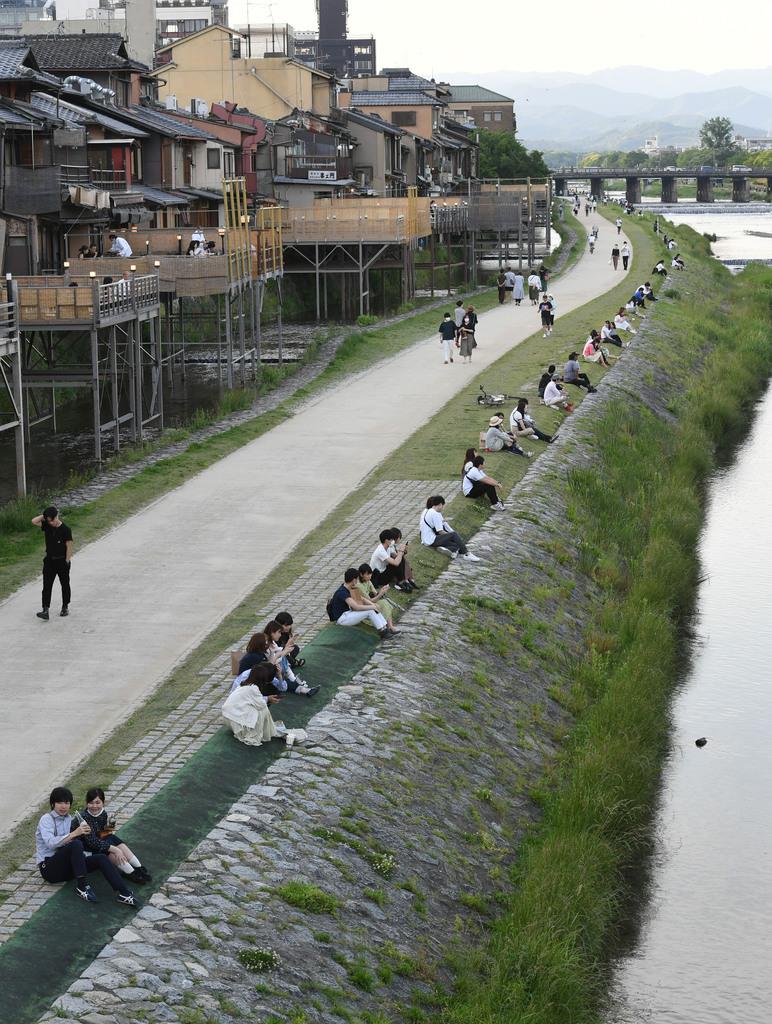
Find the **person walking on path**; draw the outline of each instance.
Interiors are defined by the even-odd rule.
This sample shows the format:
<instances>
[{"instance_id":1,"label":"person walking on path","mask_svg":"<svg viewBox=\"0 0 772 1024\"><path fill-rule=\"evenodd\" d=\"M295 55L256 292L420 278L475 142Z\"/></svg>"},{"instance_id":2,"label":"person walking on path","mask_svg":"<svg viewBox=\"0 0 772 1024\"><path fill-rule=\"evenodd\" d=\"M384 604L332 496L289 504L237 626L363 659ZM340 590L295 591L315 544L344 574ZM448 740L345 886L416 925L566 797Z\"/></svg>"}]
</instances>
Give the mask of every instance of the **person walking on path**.
<instances>
[{"instance_id":1,"label":"person walking on path","mask_svg":"<svg viewBox=\"0 0 772 1024\"><path fill-rule=\"evenodd\" d=\"M627 241L622 243L621 253L623 268L623 270L627 270L631 253L629 245Z\"/></svg>"},{"instance_id":2,"label":"person walking on path","mask_svg":"<svg viewBox=\"0 0 772 1024\"><path fill-rule=\"evenodd\" d=\"M497 284L498 300L499 304L503 304L506 296L506 276L503 270L500 270L497 277Z\"/></svg>"},{"instance_id":3,"label":"person walking on path","mask_svg":"<svg viewBox=\"0 0 772 1024\"><path fill-rule=\"evenodd\" d=\"M465 312L462 300L457 300L455 309L454 310L454 318L456 329L456 340L459 341L460 331L461 326L465 313Z\"/></svg>"},{"instance_id":4,"label":"person walking on path","mask_svg":"<svg viewBox=\"0 0 772 1024\"><path fill-rule=\"evenodd\" d=\"M516 306L520 306L521 302L525 296L525 284L522 272L519 269L514 275L514 279L513 298Z\"/></svg>"},{"instance_id":5,"label":"person walking on path","mask_svg":"<svg viewBox=\"0 0 772 1024\"><path fill-rule=\"evenodd\" d=\"M512 300L515 283L515 275L511 268L507 267L504 274L505 280L505 297L510 301Z\"/></svg>"},{"instance_id":6,"label":"person walking on path","mask_svg":"<svg viewBox=\"0 0 772 1024\"><path fill-rule=\"evenodd\" d=\"M553 321L552 314L553 306L546 292L544 294L538 308L540 314L543 331L543 337L547 337L551 334Z\"/></svg>"},{"instance_id":7,"label":"person walking on path","mask_svg":"<svg viewBox=\"0 0 772 1024\"><path fill-rule=\"evenodd\" d=\"M445 364L453 363L453 346L456 335L456 325L450 313L445 313L443 320L439 326L439 331Z\"/></svg>"},{"instance_id":8,"label":"person walking on path","mask_svg":"<svg viewBox=\"0 0 772 1024\"><path fill-rule=\"evenodd\" d=\"M463 362L467 362L471 364L473 350L476 346L475 332L478 319L473 307L471 304L467 309L467 311L463 318L460 329L460 354Z\"/></svg>"},{"instance_id":9,"label":"person walking on path","mask_svg":"<svg viewBox=\"0 0 772 1024\"><path fill-rule=\"evenodd\" d=\"M541 280L538 274L533 269L527 278L528 293L531 304L535 306L538 305L539 295L541 288Z\"/></svg>"},{"instance_id":10,"label":"person walking on path","mask_svg":"<svg viewBox=\"0 0 772 1024\"><path fill-rule=\"evenodd\" d=\"M60 582L62 594L62 604L60 616L65 617L69 614L68 610L71 599L70 571L73 549L73 538L71 529L59 519L59 513L57 507L49 506L41 514L32 519L32 525L41 528L45 536L46 554L43 563L42 609L36 616L46 622L49 618L49 611L54 580L58 577Z\"/></svg>"},{"instance_id":11,"label":"person walking on path","mask_svg":"<svg viewBox=\"0 0 772 1024\"><path fill-rule=\"evenodd\" d=\"M621 236L622 224L622 219L619 217L617 217L615 222L617 230L617 234Z\"/></svg>"},{"instance_id":12,"label":"person walking on path","mask_svg":"<svg viewBox=\"0 0 772 1024\"><path fill-rule=\"evenodd\" d=\"M612 249L611 254L611 261L613 265L614 270L618 270L618 264L620 255L620 251L619 247L617 243L615 243Z\"/></svg>"}]
</instances>

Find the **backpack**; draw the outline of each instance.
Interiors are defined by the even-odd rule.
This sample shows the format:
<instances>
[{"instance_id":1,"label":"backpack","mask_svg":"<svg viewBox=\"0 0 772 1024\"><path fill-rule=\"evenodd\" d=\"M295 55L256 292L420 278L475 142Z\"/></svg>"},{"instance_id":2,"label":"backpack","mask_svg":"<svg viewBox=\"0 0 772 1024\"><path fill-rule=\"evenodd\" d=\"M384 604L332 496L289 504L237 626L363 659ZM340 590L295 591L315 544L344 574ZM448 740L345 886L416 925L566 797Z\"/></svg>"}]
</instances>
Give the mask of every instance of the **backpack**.
<instances>
[{"instance_id":1,"label":"backpack","mask_svg":"<svg viewBox=\"0 0 772 1024\"><path fill-rule=\"evenodd\" d=\"M334 595L326 602L326 612L330 621L332 622L336 621L333 616L332 605L333 607L333 601Z\"/></svg>"}]
</instances>

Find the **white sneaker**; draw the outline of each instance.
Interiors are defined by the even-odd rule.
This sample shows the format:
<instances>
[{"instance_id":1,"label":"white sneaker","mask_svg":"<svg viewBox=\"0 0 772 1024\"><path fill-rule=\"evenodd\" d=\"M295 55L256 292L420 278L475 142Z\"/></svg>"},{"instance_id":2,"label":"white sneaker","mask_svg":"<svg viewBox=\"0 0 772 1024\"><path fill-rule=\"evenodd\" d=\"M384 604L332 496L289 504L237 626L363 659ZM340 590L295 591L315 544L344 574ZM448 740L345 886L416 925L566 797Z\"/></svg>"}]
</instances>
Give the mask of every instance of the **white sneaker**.
<instances>
[{"instance_id":1,"label":"white sneaker","mask_svg":"<svg viewBox=\"0 0 772 1024\"><path fill-rule=\"evenodd\" d=\"M304 695L308 693L310 689L309 685L305 681L297 679L298 684L294 692L297 694Z\"/></svg>"},{"instance_id":2,"label":"white sneaker","mask_svg":"<svg viewBox=\"0 0 772 1024\"><path fill-rule=\"evenodd\" d=\"M500 501L495 504L491 506L492 510L501 511L505 509L504 503Z\"/></svg>"},{"instance_id":3,"label":"white sneaker","mask_svg":"<svg viewBox=\"0 0 772 1024\"><path fill-rule=\"evenodd\" d=\"M477 556L471 552L467 552L466 554L462 556L466 561L478 562L482 560Z\"/></svg>"},{"instance_id":4,"label":"white sneaker","mask_svg":"<svg viewBox=\"0 0 772 1024\"><path fill-rule=\"evenodd\" d=\"M276 734L277 736L282 737L286 735L288 730L284 723L280 721L275 721L274 726L275 724Z\"/></svg>"}]
</instances>

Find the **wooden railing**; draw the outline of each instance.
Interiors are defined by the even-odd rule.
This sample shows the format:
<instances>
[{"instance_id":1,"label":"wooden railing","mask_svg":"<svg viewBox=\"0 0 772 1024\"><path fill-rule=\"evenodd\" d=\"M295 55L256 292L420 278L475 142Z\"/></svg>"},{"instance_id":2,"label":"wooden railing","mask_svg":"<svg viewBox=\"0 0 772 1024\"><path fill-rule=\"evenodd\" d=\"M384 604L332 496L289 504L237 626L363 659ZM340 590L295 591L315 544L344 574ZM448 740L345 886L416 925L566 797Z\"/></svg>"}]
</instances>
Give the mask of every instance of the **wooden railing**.
<instances>
[{"instance_id":1,"label":"wooden railing","mask_svg":"<svg viewBox=\"0 0 772 1024\"><path fill-rule=\"evenodd\" d=\"M432 231L428 198L401 197L372 199L318 199L313 206L285 210L283 234L285 244L312 242L380 242L409 243L416 239L430 235Z\"/></svg>"},{"instance_id":2,"label":"wooden railing","mask_svg":"<svg viewBox=\"0 0 772 1024\"><path fill-rule=\"evenodd\" d=\"M68 273L64 275L41 277L24 277L16 279L19 298L19 318L21 326L44 322L52 327L59 323L68 324L85 322L98 326L105 321L123 319L158 306L160 300L158 275L154 274L135 274L129 279L114 280L106 285L96 277ZM113 274L122 274L124 268L119 269L114 265L119 261L110 261Z\"/></svg>"},{"instance_id":3,"label":"wooden railing","mask_svg":"<svg viewBox=\"0 0 772 1024\"><path fill-rule=\"evenodd\" d=\"M139 276L135 274L128 279L122 278L109 284L97 285L97 318L98 322L121 317L136 311L149 309L159 305L160 300L158 275L154 274Z\"/></svg>"}]
</instances>

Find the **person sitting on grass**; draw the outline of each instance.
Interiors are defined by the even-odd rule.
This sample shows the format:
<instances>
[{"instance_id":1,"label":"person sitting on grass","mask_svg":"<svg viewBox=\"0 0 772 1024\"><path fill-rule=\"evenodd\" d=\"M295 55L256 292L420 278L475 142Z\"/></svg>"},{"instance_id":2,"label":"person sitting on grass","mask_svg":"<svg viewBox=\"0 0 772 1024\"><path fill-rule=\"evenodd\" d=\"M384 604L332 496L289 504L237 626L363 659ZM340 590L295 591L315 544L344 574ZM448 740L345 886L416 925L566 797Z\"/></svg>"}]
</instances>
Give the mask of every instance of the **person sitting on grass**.
<instances>
[{"instance_id":1,"label":"person sitting on grass","mask_svg":"<svg viewBox=\"0 0 772 1024\"><path fill-rule=\"evenodd\" d=\"M408 592L412 589L406 581L406 571L404 562L406 543L395 544L391 529L383 529L379 535L379 544L374 551L369 562L373 571L373 582L378 588L386 583L394 585L397 590Z\"/></svg>"},{"instance_id":2,"label":"person sitting on grass","mask_svg":"<svg viewBox=\"0 0 772 1024\"><path fill-rule=\"evenodd\" d=\"M265 663L255 665L246 676L240 677L236 680L222 707L222 715L237 740L249 746L259 746L280 734L273 720L268 705L282 699L270 691L274 674L272 665Z\"/></svg>"},{"instance_id":3,"label":"person sitting on grass","mask_svg":"<svg viewBox=\"0 0 772 1024\"><path fill-rule=\"evenodd\" d=\"M685 270L685 263L678 252L671 260L671 267L682 271Z\"/></svg>"},{"instance_id":4,"label":"person sitting on grass","mask_svg":"<svg viewBox=\"0 0 772 1024\"><path fill-rule=\"evenodd\" d=\"M232 688L235 689L246 677L254 666L261 664L268 664L271 668L273 684L272 693L299 692L306 696L312 696L318 691L319 687L308 687L308 690L301 690L282 676L275 663L276 655L273 649L273 642L266 632L253 634L248 644L246 652L240 659L236 676Z\"/></svg>"},{"instance_id":5,"label":"person sitting on grass","mask_svg":"<svg viewBox=\"0 0 772 1024\"><path fill-rule=\"evenodd\" d=\"M574 351L570 353L564 367L563 376L563 381L567 384L586 389L588 393L592 393L596 390L586 374L582 372L578 360L578 353Z\"/></svg>"},{"instance_id":6,"label":"person sitting on grass","mask_svg":"<svg viewBox=\"0 0 772 1024\"><path fill-rule=\"evenodd\" d=\"M386 619L388 628L394 631L393 616L396 606L385 596L389 589L389 584L384 584L381 588L376 588L372 581L372 570L368 563L362 563L358 570L359 577L357 586L363 597L367 598L374 602L378 610Z\"/></svg>"},{"instance_id":7,"label":"person sitting on grass","mask_svg":"<svg viewBox=\"0 0 772 1024\"><path fill-rule=\"evenodd\" d=\"M554 374L552 378L546 386L543 399L545 405L549 408L562 408L568 412L573 411L573 405L569 400L560 383L560 378L558 374Z\"/></svg>"},{"instance_id":8,"label":"person sitting on grass","mask_svg":"<svg viewBox=\"0 0 772 1024\"><path fill-rule=\"evenodd\" d=\"M532 453L523 449L518 445L514 435L503 430L504 417L500 413L490 417L488 429L485 436L485 445L488 451L502 451L530 458Z\"/></svg>"},{"instance_id":9,"label":"person sitting on grass","mask_svg":"<svg viewBox=\"0 0 772 1024\"><path fill-rule=\"evenodd\" d=\"M500 511L505 508L495 488L502 486L499 482L486 474L483 468L485 461L484 456L478 455L472 460L471 467L464 466L462 481L462 489L464 496L473 499L483 495L487 497L493 510Z\"/></svg>"},{"instance_id":10,"label":"person sitting on grass","mask_svg":"<svg viewBox=\"0 0 772 1024\"><path fill-rule=\"evenodd\" d=\"M664 262L660 259L652 270L652 274L657 274L663 276L667 276L667 271Z\"/></svg>"},{"instance_id":11,"label":"person sitting on grass","mask_svg":"<svg viewBox=\"0 0 772 1024\"><path fill-rule=\"evenodd\" d=\"M463 540L445 519L443 514L445 505L445 498L439 494L427 498L426 507L420 519L420 536L422 545L432 547L454 560L460 553L467 561L476 562L481 560L469 550Z\"/></svg>"},{"instance_id":12,"label":"person sitting on grass","mask_svg":"<svg viewBox=\"0 0 772 1024\"><path fill-rule=\"evenodd\" d=\"M277 678L274 684L281 693L287 690L298 695L313 696L319 691L320 686L310 687L308 683L296 676L289 664L287 654L292 645L292 640L287 641L286 647L282 647L280 643L283 633L281 624L273 620L266 625L264 632L267 639L267 650L268 660L274 663Z\"/></svg>"},{"instance_id":13,"label":"person sitting on grass","mask_svg":"<svg viewBox=\"0 0 772 1024\"><path fill-rule=\"evenodd\" d=\"M637 333L628 321L624 307L620 307L614 318L614 324L617 330L623 330L633 335Z\"/></svg>"},{"instance_id":14,"label":"person sitting on grass","mask_svg":"<svg viewBox=\"0 0 772 1024\"><path fill-rule=\"evenodd\" d=\"M601 342L608 342L620 348L624 347L621 339L617 333L614 326L610 320L606 320L601 328L600 335Z\"/></svg>"},{"instance_id":15,"label":"person sitting on grass","mask_svg":"<svg viewBox=\"0 0 772 1024\"><path fill-rule=\"evenodd\" d=\"M294 621L292 615L287 611L280 611L274 616L274 620L280 624L282 628L282 636L279 641L281 646L288 649L287 657L290 665L293 670L302 668L305 664L305 659L299 656L300 652L300 648L297 642L297 637L293 630ZM288 646L290 641L292 641L292 646Z\"/></svg>"},{"instance_id":16,"label":"person sitting on grass","mask_svg":"<svg viewBox=\"0 0 772 1024\"><path fill-rule=\"evenodd\" d=\"M91 831L90 825L85 820L74 828L70 812L73 800L72 792L65 787L54 787L49 798L50 810L39 819L35 835L35 852L37 865L43 880L53 884L75 879L75 893L81 899L88 902L98 902L98 898L87 880L88 873L99 870L116 893L117 903L131 907L139 907L139 902L125 883L120 873L107 855L95 852L86 858L83 840Z\"/></svg>"},{"instance_id":17,"label":"person sitting on grass","mask_svg":"<svg viewBox=\"0 0 772 1024\"><path fill-rule=\"evenodd\" d=\"M600 337L597 331L593 329L584 346L582 355L584 359L598 364L609 369L611 364L608 354L602 349Z\"/></svg>"},{"instance_id":18,"label":"person sitting on grass","mask_svg":"<svg viewBox=\"0 0 772 1024\"><path fill-rule=\"evenodd\" d=\"M540 399L544 398L545 389L550 381L552 380L556 370L555 364L550 364L545 372L541 376L538 386L538 394Z\"/></svg>"},{"instance_id":19,"label":"person sitting on grass","mask_svg":"<svg viewBox=\"0 0 772 1024\"><path fill-rule=\"evenodd\" d=\"M83 835L82 842L85 849L88 853L106 854L117 868L133 882L144 884L151 881L151 875L128 846L115 832L115 821L109 817L105 805L105 792L99 787L93 787L86 792L86 809L75 815L72 828L75 829L84 821L90 826L91 832Z\"/></svg>"},{"instance_id":20,"label":"person sitting on grass","mask_svg":"<svg viewBox=\"0 0 772 1024\"><path fill-rule=\"evenodd\" d=\"M345 627L354 626L366 622L374 627L383 641L398 635L398 631L390 629L385 618L378 610L375 602L363 595L358 586L359 580L359 571L355 568L350 568L345 571L343 584L335 591L327 605L328 616L331 621Z\"/></svg>"},{"instance_id":21,"label":"person sitting on grass","mask_svg":"<svg viewBox=\"0 0 772 1024\"><path fill-rule=\"evenodd\" d=\"M630 301L632 303L636 310L645 310L645 294L643 285L640 285L632 295Z\"/></svg>"},{"instance_id":22,"label":"person sitting on grass","mask_svg":"<svg viewBox=\"0 0 772 1024\"><path fill-rule=\"evenodd\" d=\"M646 281L642 287L643 291L643 295L645 299L651 302L656 302L657 300L652 288L650 281Z\"/></svg>"},{"instance_id":23,"label":"person sitting on grass","mask_svg":"<svg viewBox=\"0 0 772 1024\"><path fill-rule=\"evenodd\" d=\"M548 443L553 442L553 436L544 433L537 428L534 421L528 412L528 401L524 398L520 398L515 409L512 412L510 418L510 429L515 437L532 437Z\"/></svg>"},{"instance_id":24,"label":"person sitting on grass","mask_svg":"<svg viewBox=\"0 0 772 1024\"><path fill-rule=\"evenodd\" d=\"M408 560L408 552L409 542L404 542L403 562L405 569L405 577L404 581L411 591L420 589L419 585L415 582L413 570ZM403 542L403 536L401 530L396 527L391 527L392 541L392 547L395 552L397 546Z\"/></svg>"}]
</instances>

